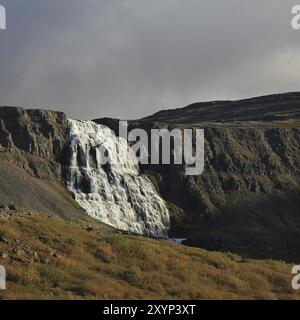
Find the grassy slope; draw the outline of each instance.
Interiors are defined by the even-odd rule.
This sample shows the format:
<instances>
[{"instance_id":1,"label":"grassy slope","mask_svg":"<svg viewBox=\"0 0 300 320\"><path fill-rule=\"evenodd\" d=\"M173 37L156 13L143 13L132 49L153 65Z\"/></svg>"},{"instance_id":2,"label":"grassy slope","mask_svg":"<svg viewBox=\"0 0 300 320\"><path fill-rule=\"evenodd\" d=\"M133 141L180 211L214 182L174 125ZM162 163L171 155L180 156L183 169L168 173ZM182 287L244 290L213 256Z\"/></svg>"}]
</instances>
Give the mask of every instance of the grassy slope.
<instances>
[{"instance_id":1,"label":"grassy slope","mask_svg":"<svg viewBox=\"0 0 300 320\"><path fill-rule=\"evenodd\" d=\"M0 252L8 254L4 259L0 254L0 263L6 267L8 274L7 290L0 292L0 298L9 299L15 298L20 299L83 299L87 298L118 299L160 298L165 299L239 298L256 299L300 299L300 293L291 289L291 266L282 262L248 260L232 254L208 252L204 250L175 245L167 241L159 241L147 238L121 234L91 220L67 221L59 218L36 215L30 216L20 213L13 217L0 213ZM93 227L92 233L85 230L88 225Z\"/></svg>"}]
</instances>

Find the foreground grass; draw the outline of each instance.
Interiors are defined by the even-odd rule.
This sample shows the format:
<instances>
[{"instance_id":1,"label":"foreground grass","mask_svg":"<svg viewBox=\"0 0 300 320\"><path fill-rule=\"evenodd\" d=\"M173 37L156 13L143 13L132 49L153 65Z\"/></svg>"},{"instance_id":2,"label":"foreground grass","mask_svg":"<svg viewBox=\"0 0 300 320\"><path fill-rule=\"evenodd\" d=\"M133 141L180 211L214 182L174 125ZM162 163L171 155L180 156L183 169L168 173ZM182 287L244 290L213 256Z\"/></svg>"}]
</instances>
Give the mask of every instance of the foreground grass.
<instances>
[{"instance_id":1,"label":"foreground grass","mask_svg":"<svg viewBox=\"0 0 300 320\"><path fill-rule=\"evenodd\" d=\"M291 266L283 262L247 260L232 254L208 252L204 250L175 245L167 241L161 241L140 237L120 234L91 221L66 221L55 217L18 215L18 216L0 220L0 264L5 265L8 275L7 290L0 292L0 298L5 299L164 299L300 299L300 293L291 289ZM87 231L87 223L91 226Z\"/></svg>"}]
</instances>

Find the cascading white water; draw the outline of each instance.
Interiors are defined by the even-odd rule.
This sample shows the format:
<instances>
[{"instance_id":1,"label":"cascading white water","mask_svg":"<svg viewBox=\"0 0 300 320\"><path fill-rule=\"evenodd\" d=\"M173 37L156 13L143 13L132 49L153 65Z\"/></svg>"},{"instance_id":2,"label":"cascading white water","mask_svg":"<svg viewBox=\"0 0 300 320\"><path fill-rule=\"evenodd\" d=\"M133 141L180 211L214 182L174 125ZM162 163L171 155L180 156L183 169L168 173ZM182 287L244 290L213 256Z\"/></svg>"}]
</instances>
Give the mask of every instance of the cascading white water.
<instances>
[{"instance_id":1,"label":"cascading white water","mask_svg":"<svg viewBox=\"0 0 300 320\"><path fill-rule=\"evenodd\" d=\"M170 223L169 213L164 201L157 193L152 183L148 177L139 174L139 170L135 156L130 151L126 140L118 137L106 126L97 124L91 121L84 121L68 120L70 127L70 166L67 180L69 190L74 193L75 199L84 210L92 217L121 230L125 230L140 234L148 235L162 238L166 238ZM124 162L120 163L120 159L120 154ZM125 161L123 155L128 155ZM106 163L109 156L110 161Z\"/></svg>"}]
</instances>

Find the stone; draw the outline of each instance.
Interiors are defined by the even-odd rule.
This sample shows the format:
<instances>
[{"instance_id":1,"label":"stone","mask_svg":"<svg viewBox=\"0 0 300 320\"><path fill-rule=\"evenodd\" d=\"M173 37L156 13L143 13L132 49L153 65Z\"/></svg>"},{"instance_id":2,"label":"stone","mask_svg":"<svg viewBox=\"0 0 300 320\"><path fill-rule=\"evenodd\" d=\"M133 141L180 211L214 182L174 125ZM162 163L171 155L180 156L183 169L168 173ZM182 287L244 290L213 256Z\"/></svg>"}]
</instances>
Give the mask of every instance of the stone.
<instances>
[{"instance_id":1,"label":"stone","mask_svg":"<svg viewBox=\"0 0 300 320\"><path fill-rule=\"evenodd\" d=\"M8 239L0 235L0 242L2 242L6 244L11 244L11 240Z\"/></svg>"},{"instance_id":2,"label":"stone","mask_svg":"<svg viewBox=\"0 0 300 320\"><path fill-rule=\"evenodd\" d=\"M47 257L43 257L42 259L41 257L41 262L45 264L49 264L50 263L50 259Z\"/></svg>"},{"instance_id":3,"label":"stone","mask_svg":"<svg viewBox=\"0 0 300 320\"><path fill-rule=\"evenodd\" d=\"M87 227L86 230L88 232L93 232L95 230L91 227Z\"/></svg>"},{"instance_id":4,"label":"stone","mask_svg":"<svg viewBox=\"0 0 300 320\"><path fill-rule=\"evenodd\" d=\"M19 209L14 205L9 205L8 208L10 211L16 211Z\"/></svg>"}]
</instances>

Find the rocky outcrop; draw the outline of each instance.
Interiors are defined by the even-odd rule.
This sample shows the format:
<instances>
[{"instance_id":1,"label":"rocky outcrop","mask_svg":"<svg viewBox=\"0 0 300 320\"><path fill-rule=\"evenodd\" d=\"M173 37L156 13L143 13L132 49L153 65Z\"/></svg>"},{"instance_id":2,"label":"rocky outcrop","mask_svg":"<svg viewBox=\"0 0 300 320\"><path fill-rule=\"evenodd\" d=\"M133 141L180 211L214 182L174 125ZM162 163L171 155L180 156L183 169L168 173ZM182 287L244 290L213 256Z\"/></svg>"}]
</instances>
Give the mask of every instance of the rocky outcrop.
<instances>
[{"instance_id":1,"label":"rocky outcrop","mask_svg":"<svg viewBox=\"0 0 300 320\"><path fill-rule=\"evenodd\" d=\"M0 107L0 157L12 161L31 175L40 178L60 180L62 175L61 164L64 164L65 153L69 140L69 130L65 114L64 113L44 110L27 110L15 107Z\"/></svg>"},{"instance_id":2,"label":"rocky outcrop","mask_svg":"<svg viewBox=\"0 0 300 320\"><path fill-rule=\"evenodd\" d=\"M65 189L63 185L62 169L64 166L65 152L69 142L69 130L66 118L63 113L43 110L26 110L21 108L9 107L2 107L0 110L0 208L17 208L13 211L26 210L32 211L44 214L55 214L62 217L69 218L75 218L82 214L83 212Z\"/></svg>"},{"instance_id":3,"label":"rocky outcrop","mask_svg":"<svg viewBox=\"0 0 300 320\"><path fill-rule=\"evenodd\" d=\"M253 128L233 129L205 128L206 141L205 148L205 172L200 176L185 176L184 168L179 166L144 167L159 176L160 189L165 198L174 203L185 212L181 221L174 223L170 236L187 238L186 244L202 247L213 250L230 251L256 258L276 258L297 261L300 253L300 182L300 129L257 129Z\"/></svg>"}]
</instances>

